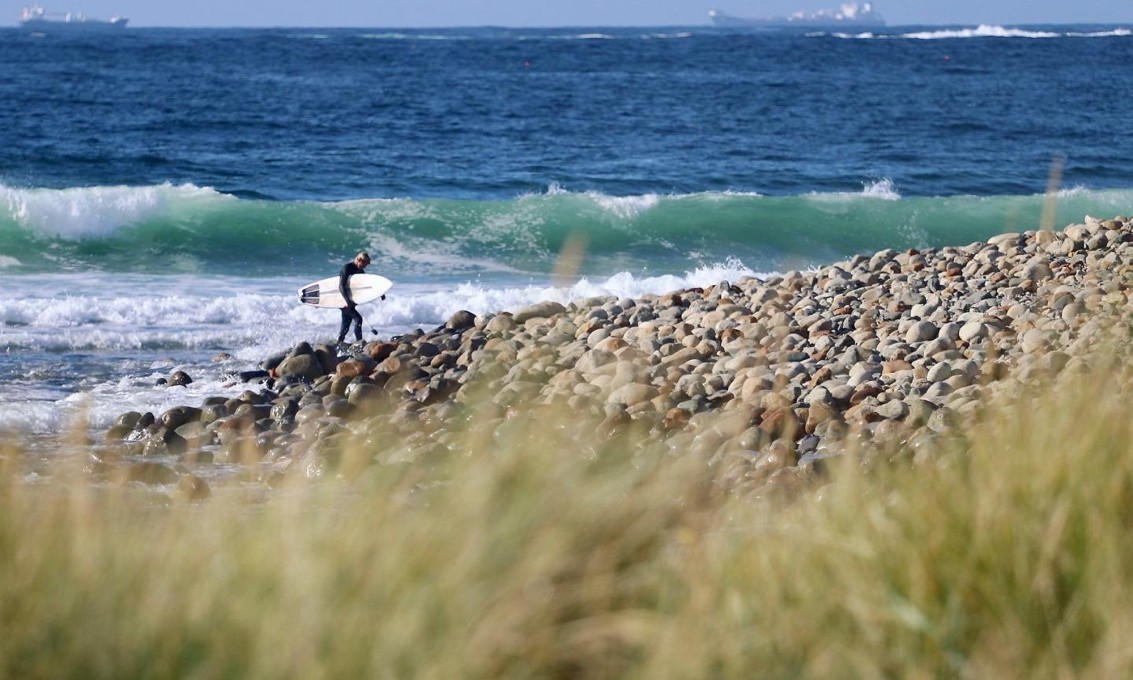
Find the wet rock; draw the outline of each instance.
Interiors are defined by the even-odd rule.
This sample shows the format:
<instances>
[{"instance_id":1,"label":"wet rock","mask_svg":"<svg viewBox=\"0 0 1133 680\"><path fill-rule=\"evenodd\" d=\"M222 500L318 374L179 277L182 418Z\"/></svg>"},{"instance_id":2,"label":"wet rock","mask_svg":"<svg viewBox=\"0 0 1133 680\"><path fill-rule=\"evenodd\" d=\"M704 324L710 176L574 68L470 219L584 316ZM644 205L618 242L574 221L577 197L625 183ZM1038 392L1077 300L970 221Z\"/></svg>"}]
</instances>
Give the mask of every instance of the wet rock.
<instances>
[{"instance_id":1,"label":"wet rock","mask_svg":"<svg viewBox=\"0 0 1133 680\"><path fill-rule=\"evenodd\" d=\"M219 404L209 404L202 407L199 418L202 423L206 425L225 417L230 413L224 402Z\"/></svg>"},{"instance_id":2,"label":"wet rock","mask_svg":"<svg viewBox=\"0 0 1133 680\"><path fill-rule=\"evenodd\" d=\"M293 377L310 381L327 374L323 364L313 353L287 356L278 366L275 372L281 378Z\"/></svg>"},{"instance_id":3,"label":"wet rock","mask_svg":"<svg viewBox=\"0 0 1133 680\"><path fill-rule=\"evenodd\" d=\"M270 373L274 371L279 365L285 359L292 353L288 351L274 354L266 358L260 365L263 370Z\"/></svg>"},{"instance_id":4,"label":"wet rock","mask_svg":"<svg viewBox=\"0 0 1133 680\"><path fill-rule=\"evenodd\" d=\"M186 372L179 370L172 373L168 381L169 386L184 386L192 383L193 379Z\"/></svg>"},{"instance_id":5,"label":"wet rock","mask_svg":"<svg viewBox=\"0 0 1133 680\"><path fill-rule=\"evenodd\" d=\"M180 426L192 421L196 421L200 419L202 412L200 408L188 406L178 406L165 411L158 420L159 424L166 429L173 430Z\"/></svg>"}]
</instances>

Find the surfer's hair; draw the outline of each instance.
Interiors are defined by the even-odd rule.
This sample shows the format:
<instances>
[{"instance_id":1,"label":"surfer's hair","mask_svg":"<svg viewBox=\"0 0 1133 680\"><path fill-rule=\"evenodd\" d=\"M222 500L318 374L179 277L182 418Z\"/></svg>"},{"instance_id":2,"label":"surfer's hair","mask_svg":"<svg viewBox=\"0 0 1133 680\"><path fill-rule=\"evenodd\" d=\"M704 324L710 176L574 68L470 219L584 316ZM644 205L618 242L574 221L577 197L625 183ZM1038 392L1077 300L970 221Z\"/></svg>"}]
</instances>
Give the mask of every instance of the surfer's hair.
<instances>
[{"instance_id":1,"label":"surfer's hair","mask_svg":"<svg viewBox=\"0 0 1133 680\"><path fill-rule=\"evenodd\" d=\"M371 258L367 252L363 251L358 253L355 257L355 261L361 260L368 264L371 262Z\"/></svg>"}]
</instances>

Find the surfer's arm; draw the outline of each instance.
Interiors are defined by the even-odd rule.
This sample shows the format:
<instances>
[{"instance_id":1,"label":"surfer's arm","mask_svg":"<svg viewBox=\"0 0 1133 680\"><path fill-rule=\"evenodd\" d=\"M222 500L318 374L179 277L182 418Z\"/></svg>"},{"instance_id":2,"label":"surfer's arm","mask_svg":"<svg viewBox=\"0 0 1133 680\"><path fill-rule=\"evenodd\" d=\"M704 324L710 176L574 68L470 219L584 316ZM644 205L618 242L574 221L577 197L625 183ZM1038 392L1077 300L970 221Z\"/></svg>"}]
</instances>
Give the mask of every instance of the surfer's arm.
<instances>
[{"instance_id":1,"label":"surfer's arm","mask_svg":"<svg viewBox=\"0 0 1133 680\"><path fill-rule=\"evenodd\" d=\"M354 307L355 305L350 292L349 283L349 277L354 273L349 266L344 266L340 273L338 288L348 307Z\"/></svg>"}]
</instances>

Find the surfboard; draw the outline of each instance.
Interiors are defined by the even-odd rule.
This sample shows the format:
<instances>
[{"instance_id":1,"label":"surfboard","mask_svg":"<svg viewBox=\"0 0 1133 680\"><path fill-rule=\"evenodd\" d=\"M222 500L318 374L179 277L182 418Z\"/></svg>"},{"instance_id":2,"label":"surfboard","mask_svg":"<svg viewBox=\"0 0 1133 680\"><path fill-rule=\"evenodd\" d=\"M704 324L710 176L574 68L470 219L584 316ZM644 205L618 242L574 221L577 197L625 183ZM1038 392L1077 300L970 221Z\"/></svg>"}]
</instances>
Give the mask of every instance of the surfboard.
<instances>
[{"instance_id":1,"label":"surfboard","mask_svg":"<svg viewBox=\"0 0 1133 680\"><path fill-rule=\"evenodd\" d=\"M340 308L346 305L345 301L338 289L339 277L333 276L309 284L299 289L298 294L301 303L317 307L332 308ZM393 285L390 280L382 276L374 274L354 274L348 279L352 299L358 305L378 299L388 291Z\"/></svg>"}]
</instances>

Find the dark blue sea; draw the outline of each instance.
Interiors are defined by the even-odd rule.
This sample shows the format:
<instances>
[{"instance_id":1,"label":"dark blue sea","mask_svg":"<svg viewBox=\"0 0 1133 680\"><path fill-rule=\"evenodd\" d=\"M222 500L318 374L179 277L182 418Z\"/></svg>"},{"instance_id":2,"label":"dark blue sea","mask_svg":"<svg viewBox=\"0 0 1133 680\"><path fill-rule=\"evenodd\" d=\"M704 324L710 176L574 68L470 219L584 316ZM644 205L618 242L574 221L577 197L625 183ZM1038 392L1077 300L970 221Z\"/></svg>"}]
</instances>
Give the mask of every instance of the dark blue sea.
<instances>
[{"instance_id":1,"label":"dark blue sea","mask_svg":"<svg viewBox=\"0 0 1133 680\"><path fill-rule=\"evenodd\" d=\"M435 326L460 308L486 314L548 298L569 301L596 295L631 296L823 264L879 249L962 245L1000 233L1133 213L1133 110L1127 84L1133 69L1131 26L901 27L863 34L736 32L711 28L382 30L221 30L129 29L115 35L68 37L0 30L0 424L0 430L53 434L80 420L100 428L129 407L155 410L217 391L244 389L225 376L299 340L330 340L338 327L338 312L300 306L295 290L310 280L332 275L359 249L373 254L372 268L396 282L387 300L362 307L368 327L381 336ZM153 383L179 367L199 380L176 394ZM566 244L583 247L579 266L564 270L559 256Z\"/></svg>"}]
</instances>

